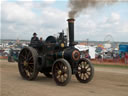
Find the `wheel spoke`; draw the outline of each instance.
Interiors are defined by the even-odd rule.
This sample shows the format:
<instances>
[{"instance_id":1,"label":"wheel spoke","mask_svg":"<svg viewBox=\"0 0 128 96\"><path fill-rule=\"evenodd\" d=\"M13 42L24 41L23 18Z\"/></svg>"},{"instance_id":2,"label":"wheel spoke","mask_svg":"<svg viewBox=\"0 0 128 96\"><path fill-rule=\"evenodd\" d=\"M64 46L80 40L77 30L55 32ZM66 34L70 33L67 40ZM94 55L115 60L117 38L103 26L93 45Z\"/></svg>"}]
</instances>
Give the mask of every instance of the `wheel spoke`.
<instances>
[{"instance_id":1,"label":"wheel spoke","mask_svg":"<svg viewBox=\"0 0 128 96\"><path fill-rule=\"evenodd\" d=\"M68 68L65 66L63 66L63 72L66 73L67 73Z\"/></svg>"},{"instance_id":2,"label":"wheel spoke","mask_svg":"<svg viewBox=\"0 0 128 96\"><path fill-rule=\"evenodd\" d=\"M88 63L85 68L88 69L89 67Z\"/></svg>"},{"instance_id":3,"label":"wheel spoke","mask_svg":"<svg viewBox=\"0 0 128 96\"><path fill-rule=\"evenodd\" d=\"M27 58L28 60L30 56L31 58L31 55L32 57L31 52L28 52Z\"/></svg>"},{"instance_id":4,"label":"wheel spoke","mask_svg":"<svg viewBox=\"0 0 128 96\"><path fill-rule=\"evenodd\" d=\"M25 60L25 56L21 55L19 56L23 57Z\"/></svg>"},{"instance_id":5,"label":"wheel spoke","mask_svg":"<svg viewBox=\"0 0 128 96\"><path fill-rule=\"evenodd\" d=\"M88 80L89 77L86 73L85 74Z\"/></svg>"},{"instance_id":6,"label":"wheel spoke","mask_svg":"<svg viewBox=\"0 0 128 96\"><path fill-rule=\"evenodd\" d=\"M28 54L28 53L26 49L25 52L26 58Z\"/></svg>"},{"instance_id":7,"label":"wheel spoke","mask_svg":"<svg viewBox=\"0 0 128 96\"><path fill-rule=\"evenodd\" d=\"M58 73L56 76L59 80L60 76Z\"/></svg>"},{"instance_id":8,"label":"wheel spoke","mask_svg":"<svg viewBox=\"0 0 128 96\"><path fill-rule=\"evenodd\" d=\"M28 62L32 60L34 58L32 56L27 59Z\"/></svg>"},{"instance_id":9,"label":"wheel spoke","mask_svg":"<svg viewBox=\"0 0 128 96\"><path fill-rule=\"evenodd\" d=\"M66 73L63 75L65 79L64 79L65 81L68 75Z\"/></svg>"},{"instance_id":10,"label":"wheel spoke","mask_svg":"<svg viewBox=\"0 0 128 96\"><path fill-rule=\"evenodd\" d=\"M62 82L61 81L61 75L59 75L58 81Z\"/></svg>"},{"instance_id":11,"label":"wheel spoke","mask_svg":"<svg viewBox=\"0 0 128 96\"><path fill-rule=\"evenodd\" d=\"M60 82L63 82L62 77L62 75L60 75Z\"/></svg>"},{"instance_id":12,"label":"wheel spoke","mask_svg":"<svg viewBox=\"0 0 128 96\"><path fill-rule=\"evenodd\" d=\"M82 78L84 81L84 73L82 73Z\"/></svg>"},{"instance_id":13,"label":"wheel spoke","mask_svg":"<svg viewBox=\"0 0 128 96\"><path fill-rule=\"evenodd\" d=\"M83 74L84 78L82 79L86 80L86 76L87 75Z\"/></svg>"},{"instance_id":14,"label":"wheel spoke","mask_svg":"<svg viewBox=\"0 0 128 96\"><path fill-rule=\"evenodd\" d=\"M59 65L60 70L63 70L63 64L61 63L57 64Z\"/></svg>"},{"instance_id":15,"label":"wheel spoke","mask_svg":"<svg viewBox=\"0 0 128 96\"><path fill-rule=\"evenodd\" d=\"M91 73L89 72L86 73L89 75L91 75Z\"/></svg>"},{"instance_id":16,"label":"wheel spoke","mask_svg":"<svg viewBox=\"0 0 128 96\"><path fill-rule=\"evenodd\" d=\"M59 67L57 65L55 69L57 72L59 69Z\"/></svg>"},{"instance_id":17,"label":"wheel spoke","mask_svg":"<svg viewBox=\"0 0 128 96\"><path fill-rule=\"evenodd\" d=\"M23 50L24 59L26 62L27 56L26 50Z\"/></svg>"},{"instance_id":18,"label":"wheel spoke","mask_svg":"<svg viewBox=\"0 0 128 96\"><path fill-rule=\"evenodd\" d=\"M33 67L30 66L28 67L30 71L33 71Z\"/></svg>"},{"instance_id":19,"label":"wheel spoke","mask_svg":"<svg viewBox=\"0 0 128 96\"><path fill-rule=\"evenodd\" d=\"M29 65L33 65L35 64L31 62L30 64L29 62Z\"/></svg>"},{"instance_id":20,"label":"wheel spoke","mask_svg":"<svg viewBox=\"0 0 128 96\"><path fill-rule=\"evenodd\" d=\"M81 72L80 77L82 80L82 74Z\"/></svg>"},{"instance_id":21,"label":"wheel spoke","mask_svg":"<svg viewBox=\"0 0 128 96\"><path fill-rule=\"evenodd\" d=\"M24 63L25 59L20 57L19 59L21 63Z\"/></svg>"},{"instance_id":22,"label":"wheel spoke","mask_svg":"<svg viewBox=\"0 0 128 96\"><path fill-rule=\"evenodd\" d=\"M25 72L28 78L29 77L30 77L29 71L27 70L25 70Z\"/></svg>"},{"instance_id":23,"label":"wheel spoke","mask_svg":"<svg viewBox=\"0 0 128 96\"><path fill-rule=\"evenodd\" d=\"M90 66L87 70L87 72L90 72L91 70Z\"/></svg>"}]
</instances>

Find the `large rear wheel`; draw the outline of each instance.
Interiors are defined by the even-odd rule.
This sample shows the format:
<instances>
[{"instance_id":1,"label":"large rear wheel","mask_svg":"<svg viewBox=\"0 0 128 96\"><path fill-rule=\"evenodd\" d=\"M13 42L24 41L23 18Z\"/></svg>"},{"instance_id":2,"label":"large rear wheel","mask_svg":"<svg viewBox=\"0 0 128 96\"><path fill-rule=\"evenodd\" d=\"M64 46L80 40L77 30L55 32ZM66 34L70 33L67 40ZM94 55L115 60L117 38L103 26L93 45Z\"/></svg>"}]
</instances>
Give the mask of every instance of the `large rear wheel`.
<instances>
[{"instance_id":1,"label":"large rear wheel","mask_svg":"<svg viewBox=\"0 0 128 96\"><path fill-rule=\"evenodd\" d=\"M26 47L22 49L19 55L19 59L18 64L19 71L21 75L24 79L31 80L37 79L36 78L38 74L37 65L37 58L38 54L36 50L34 48L30 47Z\"/></svg>"},{"instance_id":2,"label":"large rear wheel","mask_svg":"<svg viewBox=\"0 0 128 96\"><path fill-rule=\"evenodd\" d=\"M54 79L57 85L64 86L68 84L71 78L71 75L72 73L70 65L67 60L63 59L59 59L57 60L56 60L53 66L52 72L53 76Z\"/></svg>"},{"instance_id":3,"label":"large rear wheel","mask_svg":"<svg viewBox=\"0 0 128 96\"><path fill-rule=\"evenodd\" d=\"M81 59L78 64L77 73L75 74L78 81L80 81L82 83L87 83L92 80L92 79L94 75L94 68L90 61L87 59Z\"/></svg>"}]
</instances>

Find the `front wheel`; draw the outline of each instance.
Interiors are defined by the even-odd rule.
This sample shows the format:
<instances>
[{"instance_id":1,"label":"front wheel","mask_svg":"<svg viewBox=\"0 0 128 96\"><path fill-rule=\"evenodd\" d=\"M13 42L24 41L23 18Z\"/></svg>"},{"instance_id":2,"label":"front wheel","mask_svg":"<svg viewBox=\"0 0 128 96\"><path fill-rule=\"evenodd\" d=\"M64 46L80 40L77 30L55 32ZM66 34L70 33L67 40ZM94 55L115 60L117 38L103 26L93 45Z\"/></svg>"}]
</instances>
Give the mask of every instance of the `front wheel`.
<instances>
[{"instance_id":1,"label":"front wheel","mask_svg":"<svg viewBox=\"0 0 128 96\"><path fill-rule=\"evenodd\" d=\"M64 86L68 84L71 79L71 73L72 75L71 67L67 60L63 59L60 59L56 60L53 66L52 72L53 76L53 78L55 81L57 85Z\"/></svg>"},{"instance_id":2,"label":"front wheel","mask_svg":"<svg viewBox=\"0 0 128 96\"><path fill-rule=\"evenodd\" d=\"M90 61L87 59L81 59L78 64L77 73L75 74L78 81L80 81L82 83L87 83L91 81L94 75L94 68Z\"/></svg>"}]
</instances>

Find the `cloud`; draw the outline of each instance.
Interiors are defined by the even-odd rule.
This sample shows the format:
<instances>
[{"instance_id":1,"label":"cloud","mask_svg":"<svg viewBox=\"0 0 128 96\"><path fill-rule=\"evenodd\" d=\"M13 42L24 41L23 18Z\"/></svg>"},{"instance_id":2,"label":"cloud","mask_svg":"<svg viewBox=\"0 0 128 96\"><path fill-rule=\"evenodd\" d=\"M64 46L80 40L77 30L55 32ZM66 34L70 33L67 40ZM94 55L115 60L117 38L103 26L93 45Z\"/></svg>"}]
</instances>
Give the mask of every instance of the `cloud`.
<instances>
[{"instance_id":1,"label":"cloud","mask_svg":"<svg viewBox=\"0 0 128 96\"><path fill-rule=\"evenodd\" d=\"M19 1L27 1L25 0L16 0ZM34 1L32 0L26 0L29 1Z\"/></svg>"},{"instance_id":2,"label":"cloud","mask_svg":"<svg viewBox=\"0 0 128 96\"><path fill-rule=\"evenodd\" d=\"M126 36L124 35L128 35L128 23L127 23L128 21L123 21L119 13L115 12L111 12L108 16L108 13L107 15L103 15L101 16L102 12L101 14L98 10L94 10L96 11L93 11L93 13L86 13L87 16L86 16L83 14L79 19L78 18L76 23L77 25L75 27L76 31L75 35L76 34L75 38L78 40L86 40L88 38L90 40L99 40L103 41L106 35L111 34L115 40L116 41L121 40L122 42ZM122 34L123 36L120 35Z\"/></svg>"},{"instance_id":3,"label":"cloud","mask_svg":"<svg viewBox=\"0 0 128 96\"><path fill-rule=\"evenodd\" d=\"M2 15L4 19L6 15L7 22L8 21L14 21L24 23L24 22L28 23L25 21L30 21L31 22L35 17L35 15L32 11L21 6L16 3L11 2L9 3L4 4L6 5L2 5Z\"/></svg>"},{"instance_id":4,"label":"cloud","mask_svg":"<svg viewBox=\"0 0 128 96\"><path fill-rule=\"evenodd\" d=\"M56 2L56 0L41 0L43 1L47 4L52 4Z\"/></svg>"},{"instance_id":5,"label":"cloud","mask_svg":"<svg viewBox=\"0 0 128 96\"><path fill-rule=\"evenodd\" d=\"M4 4L2 4L2 21L1 26L2 26L1 30L2 34L2 38L6 39L7 38L14 39L12 38L16 38L20 37L18 38L26 37L23 39L27 38L27 37L23 35L28 35L23 33L25 33L32 29L31 27L33 26L36 21L36 17L37 18L35 13L32 12L32 10L26 8L15 2L7 2ZM20 35L21 33L21 37Z\"/></svg>"},{"instance_id":6,"label":"cloud","mask_svg":"<svg viewBox=\"0 0 128 96\"><path fill-rule=\"evenodd\" d=\"M47 8L43 8L43 10L41 12L41 18L40 19L44 21L41 23L42 28L40 29L44 30L42 32L45 37L49 36L50 35L56 34L62 30L62 29L66 29L67 27L67 23L66 25L67 21L66 23L67 15L67 13L58 9L50 7L45 7ZM58 14L60 15L57 15Z\"/></svg>"},{"instance_id":7,"label":"cloud","mask_svg":"<svg viewBox=\"0 0 128 96\"><path fill-rule=\"evenodd\" d=\"M112 15L112 19L116 20L120 20L120 15L117 13L113 12Z\"/></svg>"},{"instance_id":8,"label":"cloud","mask_svg":"<svg viewBox=\"0 0 128 96\"><path fill-rule=\"evenodd\" d=\"M50 35L56 34L63 29L65 29L67 27L65 23L67 23L66 20L67 13L56 8L48 7L39 7L41 8L36 10L40 11L40 15L37 14L37 12L33 11L34 7L28 8L23 5L21 5L25 3L10 2L3 5L2 6L2 38L5 39L9 38L11 39L15 38L24 39L30 39L33 33L33 32L37 32L39 37L41 37L45 38ZM60 15L57 15L58 14Z\"/></svg>"}]
</instances>

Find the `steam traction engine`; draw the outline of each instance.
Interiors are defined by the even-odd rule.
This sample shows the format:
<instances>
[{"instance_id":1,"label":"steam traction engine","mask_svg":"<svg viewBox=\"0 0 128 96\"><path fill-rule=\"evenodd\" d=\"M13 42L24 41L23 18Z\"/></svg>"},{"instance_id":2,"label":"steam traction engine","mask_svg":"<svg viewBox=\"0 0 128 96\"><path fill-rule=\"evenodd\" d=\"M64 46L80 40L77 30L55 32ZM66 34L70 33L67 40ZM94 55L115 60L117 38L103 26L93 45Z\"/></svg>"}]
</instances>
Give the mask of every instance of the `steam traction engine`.
<instances>
[{"instance_id":1,"label":"steam traction engine","mask_svg":"<svg viewBox=\"0 0 128 96\"><path fill-rule=\"evenodd\" d=\"M94 70L93 66L89 60L85 58L80 58L80 52L73 46L77 43L74 42L74 19L68 19L69 33L69 44L67 47L67 37L63 34L65 33L60 33L60 34L59 38L55 38L54 36L50 36L44 41L46 42L35 42L33 41L30 45L29 47L26 47L21 50L19 55L19 59L18 63L19 71L21 75L24 79L31 80L35 80L39 72L43 73L46 77L50 78L54 77L53 78L57 85L63 86L67 84L70 81L72 73L73 75L74 73L76 77L78 81L79 81L82 83L87 83L92 80L94 74Z\"/></svg>"}]
</instances>

